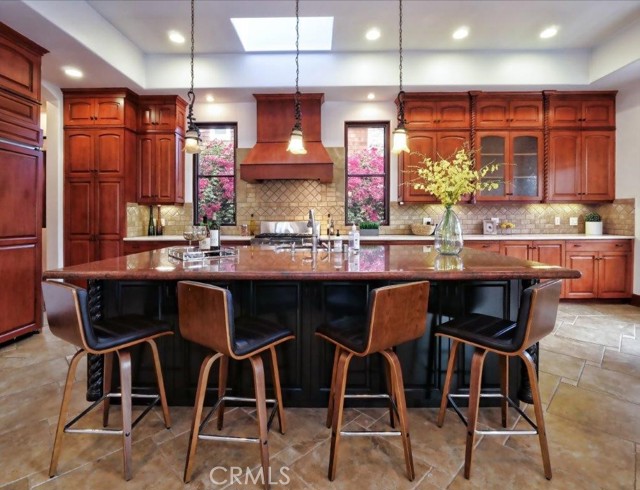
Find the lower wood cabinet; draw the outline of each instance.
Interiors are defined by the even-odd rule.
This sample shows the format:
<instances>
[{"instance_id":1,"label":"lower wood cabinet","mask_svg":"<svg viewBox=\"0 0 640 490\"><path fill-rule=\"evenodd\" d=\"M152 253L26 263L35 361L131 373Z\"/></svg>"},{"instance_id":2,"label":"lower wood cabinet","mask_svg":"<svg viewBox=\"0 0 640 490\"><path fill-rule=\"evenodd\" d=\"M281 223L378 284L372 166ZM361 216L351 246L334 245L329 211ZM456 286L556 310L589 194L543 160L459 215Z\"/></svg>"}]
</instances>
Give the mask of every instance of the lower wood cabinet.
<instances>
[{"instance_id":1,"label":"lower wood cabinet","mask_svg":"<svg viewBox=\"0 0 640 490\"><path fill-rule=\"evenodd\" d=\"M597 298L629 298L632 293L632 277L633 249L631 240L583 240L581 241L566 241L565 267L581 271L582 277L578 279L566 280L565 289L566 298L584 299Z\"/></svg>"},{"instance_id":2,"label":"lower wood cabinet","mask_svg":"<svg viewBox=\"0 0 640 490\"><path fill-rule=\"evenodd\" d=\"M563 241L540 240L536 241L518 240L520 241L502 241L499 245L501 254L505 255L552 265L563 266L564 264Z\"/></svg>"},{"instance_id":3,"label":"lower wood cabinet","mask_svg":"<svg viewBox=\"0 0 640 490\"><path fill-rule=\"evenodd\" d=\"M500 247L499 242L495 241L488 241L483 240L473 241L468 240L464 242L464 246L468 248L476 249L485 251L489 252L500 253Z\"/></svg>"}]
</instances>

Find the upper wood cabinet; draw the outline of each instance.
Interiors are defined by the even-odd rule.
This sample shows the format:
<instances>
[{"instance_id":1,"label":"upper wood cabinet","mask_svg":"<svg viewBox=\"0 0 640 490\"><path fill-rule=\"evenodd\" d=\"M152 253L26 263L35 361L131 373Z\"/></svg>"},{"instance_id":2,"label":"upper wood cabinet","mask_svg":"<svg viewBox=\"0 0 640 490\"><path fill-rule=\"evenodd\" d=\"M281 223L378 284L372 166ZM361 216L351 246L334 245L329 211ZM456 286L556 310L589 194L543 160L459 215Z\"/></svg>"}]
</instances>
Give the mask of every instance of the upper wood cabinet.
<instances>
[{"instance_id":1,"label":"upper wood cabinet","mask_svg":"<svg viewBox=\"0 0 640 490\"><path fill-rule=\"evenodd\" d=\"M41 96L41 59L48 51L0 22L0 88L28 99L39 104Z\"/></svg>"},{"instance_id":2,"label":"upper wood cabinet","mask_svg":"<svg viewBox=\"0 0 640 490\"><path fill-rule=\"evenodd\" d=\"M613 129L615 125L615 98L616 92L577 92L567 93L547 92L549 99L548 123L550 128L592 128Z\"/></svg>"},{"instance_id":3,"label":"upper wood cabinet","mask_svg":"<svg viewBox=\"0 0 640 490\"><path fill-rule=\"evenodd\" d=\"M84 89L63 89L64 96L64 127L118 126L122 126L135 130L136 122L136 104L137 96L125 89L120 89L93 91L88 91Z\"/></svg>"},{"instance_id":4,"label":"upper wood cabinet","mask_svg":"<svg viewBox=\"0 0 640 490\"><path fill-rule=\"evenodd\" d=\"M67 176L72 177L86 176L95 173L120 177L125 175L125 130L120 128L112 129L77 129L65 131L65 172Z\"/></svg>"},{"instance_id":5,"label":"upper wood cabinet","mask_svg":"<svg viewBox=\"0 0 640 490\"><path fill-rule=\"evenodd\" d=\"M406 126L407 129L470 129L470 97L468 93L406 93L404 98Z\"/></svg>"},{"instance_id":6,"label":"upper wood cabinet","mask_svg":"<svg viewBox=\"0 0 640 490\"><path fill-rule=\"evenodd\" d=\"M498 183L498 188L480 192L477 196L478 201L498 201L502 200L519 201L541 201L543 186L543 131L492 131L484 130L476 132L476 147L480 153L477 159L478 168L495 163L500 165L497 171L487 174L485 181L493 180Z\"/></svg>"},{"instance_id":7,"label":"upper wood cabinet","mask_svg":"<svg viewBox=\"0 0 640 490\"><path fill-rule=\"evenodd\" d=\"M142 132L177 132L184 135L184 129L186 117L186 102L178 96L162 96L146 97L142 96L139 101L139 122L138 129Z\"/></svg>"},{"instance_id":8,"label":"upper wood cabinet","mask_svg":"<svg viewBox=\"0 0 640 490\"><path fill-rule=\"evenodd\" d=\"M454 155L457 150L467 145L470 139L470 133L466 131L431 131L409 130L408 135L408 143L411 153L404 153L400 155L399 192L399 200L406 202L437 202L436 198L425 191L416 189L411 185L411 181L417 177L416 169L425 156L434 159L439 155L446 158Z\"/></svg>"},{"instance_id":9,"label":"upper wood cabinet","mask_svg":"<svg viewBox=\"0 0 640 490\"><path fill-rule=\"evenodd\" d=\"M138 179L138 191L137 202L143 204L171 204L184 202L184 166L183 137L177 133L157 134L147 134L139 136Z\"/></svg>"},{"instance_id":10,"label":"upper wood cabinet","mask_svg":"<svg viewBox=\"0 0 640 490\"><path fill-rule=\"evenodd\" d=\"M549 187L547 200L551 202L562 201L612 201L615 197L615 131L593 131L551 130L549 134Z\"/></svg>"},{"instance_id":11,"label":"upper wood cabinet","mask_svg":"<svg viewBox=\"0 0 640 490\"><path fill-rule=\"evenodd\" d=\"M476 115L475 125L477 129L494 128L498 129L519 128L542 129L543 125L543 98L541 93L535 94L509 93L481 93L476 96L476 103L475 107Z\"/></svg>"}]
</instances>

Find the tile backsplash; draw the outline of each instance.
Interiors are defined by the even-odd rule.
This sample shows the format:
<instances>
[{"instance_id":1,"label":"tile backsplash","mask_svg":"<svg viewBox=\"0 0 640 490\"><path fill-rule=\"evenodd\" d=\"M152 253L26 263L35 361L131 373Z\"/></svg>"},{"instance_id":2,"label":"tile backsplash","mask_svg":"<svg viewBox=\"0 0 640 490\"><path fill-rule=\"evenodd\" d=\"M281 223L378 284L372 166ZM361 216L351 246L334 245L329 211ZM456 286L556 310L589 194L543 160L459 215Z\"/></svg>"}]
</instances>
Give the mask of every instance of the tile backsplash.
<instances>
[{"instance_id":1,"label":"tile backsplash","mask_svg":"<svg viewBox=\"0 0 640 490\"><path fill-rule=\"evenodd\" d=\"M253 184L237 179L237 226L223 227L223 233L229 235L240 234L240 224L247 224L252 213L257 222L264 220L306 220L309 208L315 209L316 215L323 223L322 230L326 229L329 213L339 229L346 232L344 203L345 195L344 148L326 148L334 162L334 179L332 183L322 184L316 181L294 180L276 180ZM596 211L602 215L604 234L634 235L635 214L635 199L619 199L612 203L596 204L555 203L549 204L495 203L460 204L453 207L463 224L463 232L469 234L482 234L482 220L494 217L515 223L514 234L538 233L543 234L584 234L584 214L590 211ZM435 223L440 221L444 207L439 204L401 204L390 202L390 225L381 227L380 234L411 234L410 227L411 223L421 223L423 217L431 217ZM187 203L181 206L161 206L161 215L165 222L164 235L180 235L184 226L192 222L193 204ZM129 202L127 206L127 226L128 236L146 236L149 217L149 207ZM248 149L237 149L238 163L246 157ZM570 226L570 217L578 217L578 226ZM158 209L155 205L153 217L157 217ZM560 218L560 225L555 225L556 216Z\"/></svg>"}]
</instances>

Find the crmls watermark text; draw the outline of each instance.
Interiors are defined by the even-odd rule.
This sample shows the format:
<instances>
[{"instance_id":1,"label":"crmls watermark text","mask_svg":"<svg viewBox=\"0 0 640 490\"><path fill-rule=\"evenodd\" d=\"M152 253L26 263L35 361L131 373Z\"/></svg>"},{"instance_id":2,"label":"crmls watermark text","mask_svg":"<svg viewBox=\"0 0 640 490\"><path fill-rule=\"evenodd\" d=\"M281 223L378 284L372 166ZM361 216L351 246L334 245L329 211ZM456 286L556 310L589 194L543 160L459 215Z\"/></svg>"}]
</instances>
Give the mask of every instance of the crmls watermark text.
<instances>
[{"instance_id":1,"label":"crmls watermark text","mask_svg":"<svg viewBox=\"0 0 640 490\"><path fill-rule=\"evenodd\" d=\"M254 470L248 467L245 468L232 466L228 468L220 466L216 466L210 472L209 477L211 482L216 485L231 484L248 485L249 483L256 484L265 484L265 478L270 485L280 485L287 486L290 482L289 474L290 468L285 466L280 468L279 471L272 471L270 467L266 476L262 467Z\"/></svg>"}]
</instances>

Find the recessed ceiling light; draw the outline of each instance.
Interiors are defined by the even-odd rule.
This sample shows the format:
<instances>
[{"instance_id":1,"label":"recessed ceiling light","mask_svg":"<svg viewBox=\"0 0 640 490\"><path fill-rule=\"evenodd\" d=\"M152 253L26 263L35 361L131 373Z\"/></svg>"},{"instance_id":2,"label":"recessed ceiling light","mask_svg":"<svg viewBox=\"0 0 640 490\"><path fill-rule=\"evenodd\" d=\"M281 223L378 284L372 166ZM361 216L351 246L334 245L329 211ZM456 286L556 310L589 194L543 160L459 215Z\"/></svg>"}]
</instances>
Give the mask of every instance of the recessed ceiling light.
<instances>
[{"instance_id":1,"label":"recessed ceiling light","mask_svg":"<svg viewBox=\"0 0 640 490\"><path fill-rule=\"evenodd\" d=\"M556 26L552 26L545 28L540 34L540 38L545 39L551 38L555 36L558 32L558 27Z\"/></svg>"},{"instance_id":2,"label":"recessed ceiling light","mask_svg":"<svg viewBox=\"0 0 640 490\"><path fill-rule=\"evenodd\" d=\"M80 70L76 68L72 67L63 67L64 73L68 76L72 78L82 78L84 73Z\"/></svg>"},{"instance_id":3,"label":"recessed ceiling light","mask_svg":"<svg viewBox=\"0 0 640 490\"><path fill-rule=\"evenodd\" d=\"M372 41L379 39L381 35L381 33L379 29L375 27L373 27L366 32L365 36L367 40Z\"/></svg>"},{"instance_id":4,"label":"recessed ceiling light","mask_svg":"<svg viewBox=\"0 0 640 490\"><path fill-rule=\"evenodd\" d=\"M207 94L206 97L206 101L210 103L214 102L215 100L214 96L210 94Z\"/></svg>"},{"instance_id":5,"label":"recessed ceiling light","mask_svg":"<svg viewBox=\"0 0 640 490\"><path fill-rule=\"evenodd\" d=\"M185 40L185 38L180 32L173 30L172 30L168 32L168 36L170 40L174 43L179 44L184 44Z\"/></svg>"},{"instance_id":6,"label":"recessed ceiling light","mask_svg":"<svg viewBox=\"0 0 640 490\"><path fill-rule=\"evenodd\" d=\"M245 51L250 52L287 52L296 50L296 17L266 17L264 18L232 18L231 21L242 44ZM299 51L330 51L332 46L333 17L300 17L299 33L300 31L299 46Z\"/></svg>"},{"instance_id":7,"label":"recessed ceiling light","mask_svg":"<svg viewBox=\"0 0 640 490\"><path fill-rule=\"evenodd\" d=\"M371 92L367 95L367 99L370 100L374 100L375 98L375 94L372 92Z\"/></svg>"},{"instance_id":8,"label":"recessed ceiling light","mask_svg":"<svg viewBox=\"0 0 640 490\"><path fill-rule=\"evenodd\" d=\"M456 29L452 35L453 39L460 40L466 38L469 34L469 28L466 26L462 26L457 29Z\"/></svg>"}]
</instances>

